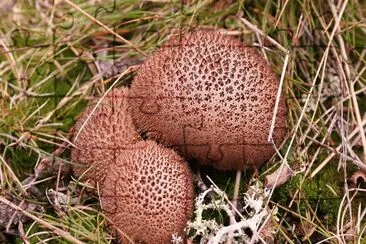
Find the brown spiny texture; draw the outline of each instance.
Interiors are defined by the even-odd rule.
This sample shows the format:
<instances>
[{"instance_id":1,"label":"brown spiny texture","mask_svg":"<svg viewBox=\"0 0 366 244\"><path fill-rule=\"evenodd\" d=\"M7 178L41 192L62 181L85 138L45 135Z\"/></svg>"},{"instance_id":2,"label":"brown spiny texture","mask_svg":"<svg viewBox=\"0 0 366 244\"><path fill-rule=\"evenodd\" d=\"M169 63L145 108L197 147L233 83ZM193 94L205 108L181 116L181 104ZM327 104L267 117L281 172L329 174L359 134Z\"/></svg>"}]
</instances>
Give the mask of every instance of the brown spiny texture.
<instances>
[{"instance_id":1,"label":"brown spiny texture","mask_svg":"<svg viewBox=\"0 0 366 244\"><path fill-rule=\"evenodd\" d=\"M250 165L258 165L268 160L275 152L274 147L267 142L274 109L279 82L271 67L255 48L245 46L238 40L230 36L217 32L199 30L172 38L148 58L140 68L131 87L129 103L132 109L132 116L135 124L141 131L146 131L151 138L159 139L171 145L186 157L196 157L199 163L212 165L219 169L243 169ZM273 137L274 141L277 146L281 143L286 133L286 106L281 95Z\"/></svg>"},{"instance_id":2,"label":"brown spiny texture","mask_svg":"<svg viewBox=\"0 0 366 244\"><path fill-rule=\"evenodd\" d=\"M102 182L108 169L111 165L115 164L116 150L127 150L134 147L134 144L141 139L135 128L128 110L127 101L128 92L127 88L117 88L112 90L103 98L101 102L96 108L93 113L93 110L101 98L96 98L90 101L88 108L85 110L75 125L75 134L80 133L74 142L75 147L71 149L71 156L73 164L74 175L78 177L84 174L81 180L88 181L91 186L96 186L97 182ZM82 127L86 120L86 126Z\"/></svg>"},{"instance_id":3,"label":"brown spiny texture","mask_svg":"<svg viewBox=\"0 0 366 244\"><path fill-rule=\"evenodd\" d=\"M137 243L171 243L172 234L179 234L181 237L187 222L192 214L193 208L193 187L191 174L186 162L173 150L164 147L152 141L143 141L136 144L136 149L125 151L121 151L116 158L117 165L110 169L102 186L101 197L101 202L104 210L116 228L118 228Z\"/></svg>"}]
</instances>

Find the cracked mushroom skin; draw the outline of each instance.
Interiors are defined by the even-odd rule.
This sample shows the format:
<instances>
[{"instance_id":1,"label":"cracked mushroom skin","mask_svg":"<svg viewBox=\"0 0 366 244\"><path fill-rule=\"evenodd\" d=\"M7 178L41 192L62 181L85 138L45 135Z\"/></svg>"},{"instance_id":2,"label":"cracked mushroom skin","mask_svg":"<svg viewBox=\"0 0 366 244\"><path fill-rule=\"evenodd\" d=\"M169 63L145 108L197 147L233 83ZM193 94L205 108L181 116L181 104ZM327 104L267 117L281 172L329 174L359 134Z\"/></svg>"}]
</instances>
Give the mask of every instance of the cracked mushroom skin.
<instances>
[{"instance_id":1,"label":"cracked mushroom skin","mask_svg":"<svg viewBox=\"0 0 366 244\"><path fill-rule=\"evenodd\" d=\"M90 101L87 109L82 114L76 123L74 128L76 133L80 132L74 143L75 147L71 148L71 159L73 163L73 172L76 177L82 176L82 180L88 182L91 186L95 187L103 181L109 167L115 163L115 158L116 150L126 150L133 148L134 144L141 140L141 139L133 124L127 105L128 88L115 88L108 93L94 111L93 110L100 98L95 98ZM83 128L83 126L87 118L88 120Z\"/></svg>"},{"instance_id":2,"label":"cracked mushroom skin","mask_svg":"<svg viewBox=\"0 0 366 244\"><path fill-rule=\"evenodd\" d=\"M135 243L147 243L151 244L166 243L171 243L172 234L177 234L184 237L183 231L189 219L193 212L194 197L192 179L190 171L187 164L174 150L166 148L153 141L142 141L136 145L137 148L127 151L122 151L117 157L117 162L116 166L110 169L101 188L101 203L106 214L111 221L112 225L117 228L132 239ZM124 239L121 235L123 244Z\"/></svg>"},{"instance_id":3,"label":"cracked mushroom skin","mask_svg":"<svg viewBox=\"0 0 366 244\"><path fill-rule=\"evenodd\" d=\"M218 169L227 170L245 169L250 165L259 165L270 159L275 152L273 145L267 141L269 133L276 100L276 95L279 88L279 81L268 63L255 48L245 46L238 40L233 37L214 31L197 30L170 39L141 65L133 81L128 102L131 107L133 120L137 128L141 131L145 131L150 138L157 139L171 145L186 158L196 157L198 163L205 165L211 165ZM274 128L273 139L276 146L280 145L286 134L286 120L287 114L285 102L281 94Z\"/></svg>"}]
</instances>

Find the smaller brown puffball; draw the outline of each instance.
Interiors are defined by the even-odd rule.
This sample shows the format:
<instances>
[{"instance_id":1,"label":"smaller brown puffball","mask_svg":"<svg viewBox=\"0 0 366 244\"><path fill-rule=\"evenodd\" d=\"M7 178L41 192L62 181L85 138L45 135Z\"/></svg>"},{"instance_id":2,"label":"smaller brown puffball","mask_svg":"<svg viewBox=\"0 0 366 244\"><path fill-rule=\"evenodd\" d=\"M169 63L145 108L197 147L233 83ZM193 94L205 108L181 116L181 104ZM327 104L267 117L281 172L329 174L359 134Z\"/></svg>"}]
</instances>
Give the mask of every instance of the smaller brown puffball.
<instances>
[{"instance_id":1,"label":"smaller brown puffball","mask_svg":"<svg viewBox=\"0 0 366 244\"><path fill-rule=\"evenodd\" d=\"M117 164L108 171L105 181L101 188L101 202L105 211L115 227L119 229L137 243L148 243L150 244L171 243L172 234L177 234L182 237L186 224L193 212L193 201L194 197L193 192L192 177L186 162L173 150L164 147L152 141L143 141L136 144L136 148L128 151L123 151L115 157Z\"/></svg>"},{"instance_id":2,"label":"smaller brown puffball","mask_svg":"<svg viewBox=\"0 0 366 244\"><path fill-rule=\"evenodd\" d=\"M83 180L86 181L88 180L90 185L96 187L96 184L103 181L109 167L115 163L115 150L127 150L134 147L135 143L141 140L140 136L136 131L126 104L128 93L128 88L117 88L112 90L102 99L100 104L96 105L101 98L96 98L90 101L88 108L84 111L74 126L76 134L79 133L74 143L75 147L71 149L71 157L73 164L73 172L76 177L83 175Z\"/></svg>"},{"instance_id":3,"label":"smaller brown puffball","mask_svg":"<svg viewBox=\"0 0 366 244\"><path fill-rule=\"evenodd\" d=\"M174 150L166 148L152 141L142 141L132 122L126 102L128 92L127 88L113 89L108 95L104 97L99 105L95 107L100 98L93 99L91 104L81 116L75 126L75 131L79 133L74 142L76 147L71 150L74 174L78 177L83 175L82 180L96 187L98 183L100 188L102 208L114 227L119 229L137 243L170 243L173 234L184 236L184 229L186 224L193 212L193 199L194 201L192 178L188 165Z\"/></svg>"}]
</instances>

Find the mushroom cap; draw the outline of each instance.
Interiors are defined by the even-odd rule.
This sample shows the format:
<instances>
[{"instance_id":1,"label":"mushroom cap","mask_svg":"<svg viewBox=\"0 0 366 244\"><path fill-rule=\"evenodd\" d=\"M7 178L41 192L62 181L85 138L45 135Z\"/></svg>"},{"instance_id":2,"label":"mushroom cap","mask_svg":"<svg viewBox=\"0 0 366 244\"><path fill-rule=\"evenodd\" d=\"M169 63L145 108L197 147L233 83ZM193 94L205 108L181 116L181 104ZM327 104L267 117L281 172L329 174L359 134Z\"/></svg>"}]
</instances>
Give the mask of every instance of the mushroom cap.
<instances>
[{"instance_id":1,"label":"mushroom cap","mask_svg":"<svg viewBox=\"0 0 366 244\"><path fill-rule=\"evenodd\" d=\"M193 201L194 197L193 192L192 177L186 162L173 150L164 147L153 141L143 141L136 144L137 148L132 150L124 151L117 155L116 162L116 166L110 169L101 188L101 202L104 210L114 226L138 243L171 243L172 234L178 234L182 235L185 227L193 211Z\"/></svg>"},{"instance_id":2,"label":"mushroom cap","mask_svg":"<svg viewBox=\"0 0 366 244\"><path fill-rule=\"evenodd\" d=\"M95 98L91 100L87 108L82 114L74 126L76 133L80 132L74 143L75 147L71 149L71 158L73 163L73 171L75 176L79 177L83 174L83 179L89 181L90 185L96 187L97 182L101 183L104 179L106 173L109 167L115 163L115 158L116 150L127 150L134 147L135 143L141 140L141 139L133 124L127 105L128 88L115 88L108 93L97 107L93 113L93 111L98 102L102 98ZM87 119L88 120L83 128L82 127Z\"/></svg>"},{"instance_id":3,"label":"mushroom cap","mask_svg":"<svg viewBox=\"0 0 366 244\"><path fill-rule=\"evenodd\" d=\"M268 160L275 152L272 144L267 141L273 114L279 82L267 61L252 47L245 46L238 40L230 36L217 32L200 30L172 38L141 65L132 84L128 101L131 107L133 120L138 129L147 132L150 137L164 141L174 147L185 157L196 157L201 164L212 165L219 169L243 169L250 165L258 165ZM286 108L284 100L281 95L273 136L274 142L277 146L284 140L286 132Z\"/></svg>"}]
</instances>

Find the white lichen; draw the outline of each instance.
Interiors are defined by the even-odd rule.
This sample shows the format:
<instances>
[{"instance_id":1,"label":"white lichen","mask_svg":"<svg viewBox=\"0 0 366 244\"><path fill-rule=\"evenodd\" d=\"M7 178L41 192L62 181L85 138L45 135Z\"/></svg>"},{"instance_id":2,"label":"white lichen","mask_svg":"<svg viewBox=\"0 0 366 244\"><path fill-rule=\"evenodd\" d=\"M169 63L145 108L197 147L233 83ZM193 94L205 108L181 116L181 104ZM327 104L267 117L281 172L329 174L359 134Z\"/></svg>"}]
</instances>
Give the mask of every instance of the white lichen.
<instances>
[{"instance_id":1,"label":"white lichen","mask_svg":"<svg viewBox=\"0 0 366 244\"><path fill-rule=\"evenodd\" d=\"M180 236L178 235L180 234L174 233L176 234L172 234L172 238L171 243L176 244L183 244L184 242L182 237Z\"/></svg>"},{"instance_id":2,"label":"white lichen","mask_svg":"<svg viewBox=\"0 0 366 244\"><path fill-rule=\"evenodd\" d=\"M196 199L195 206L195 219L189 222L187 231L191 238L196 240L199 239L201 244L236 243L249 243L257 240L261 237L258 232L265 219L269 217L275 211L271 211L266 204L266 201L268 194L261 183L257 181L254 185L252 185L244 195L243 199L244 206L240 209L233 209L233 205L228 200L226 193L212 186L208 189L200 194ZM230 221L222 221L218 222L217 219L204 217L209 215L203 215L207 211L223 216L227 215ZM237 222L235 218L236 212L240 218ZM227 225L223 224L229 222L231 223Z\"/></svg>"}]
</instances>

